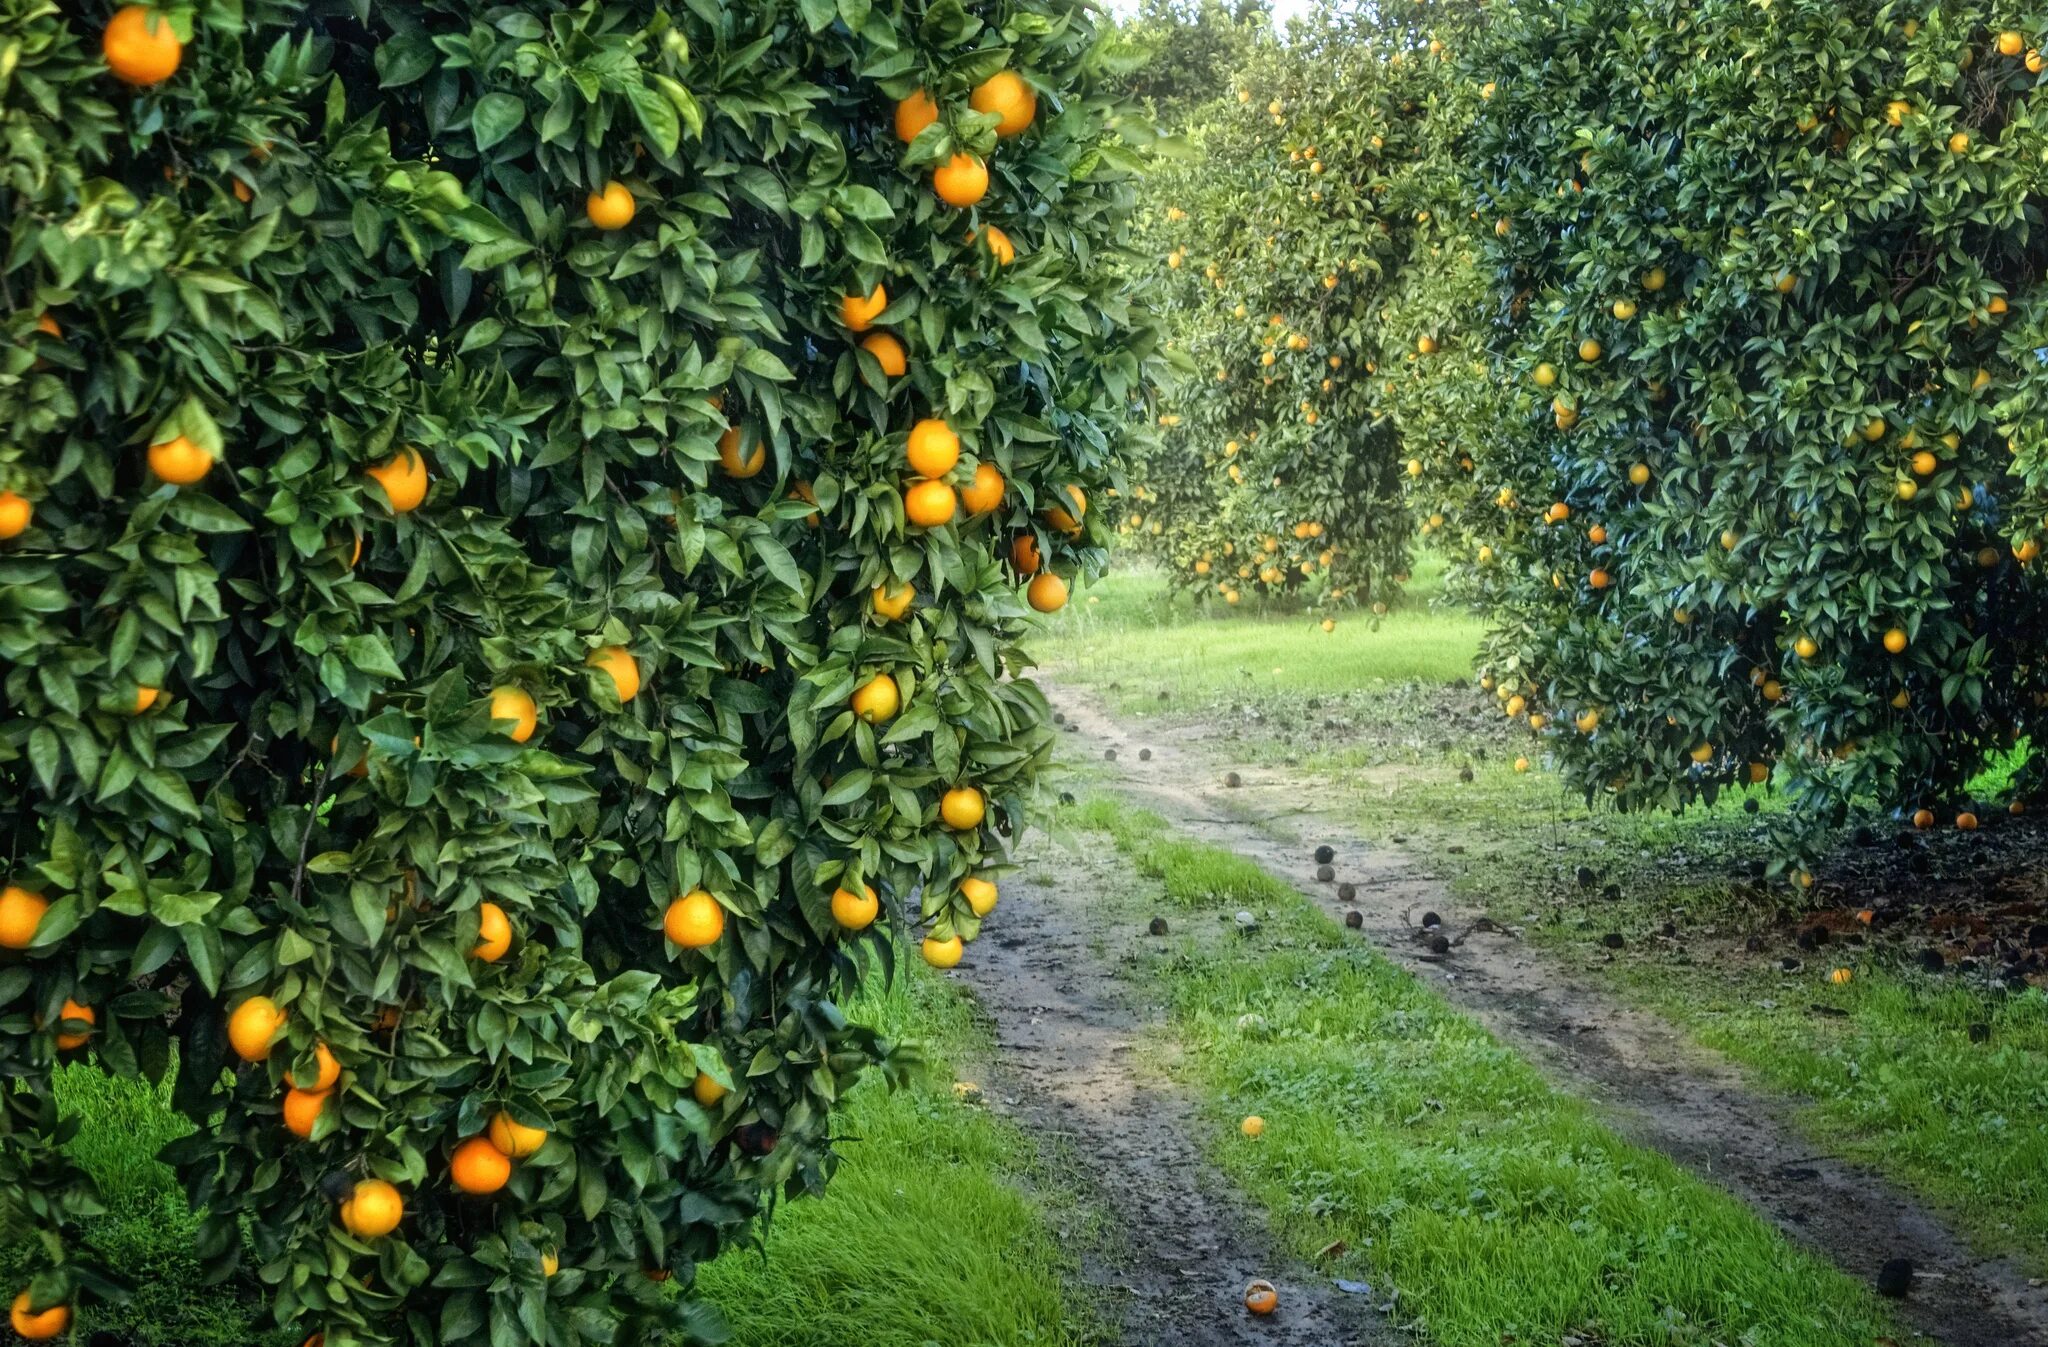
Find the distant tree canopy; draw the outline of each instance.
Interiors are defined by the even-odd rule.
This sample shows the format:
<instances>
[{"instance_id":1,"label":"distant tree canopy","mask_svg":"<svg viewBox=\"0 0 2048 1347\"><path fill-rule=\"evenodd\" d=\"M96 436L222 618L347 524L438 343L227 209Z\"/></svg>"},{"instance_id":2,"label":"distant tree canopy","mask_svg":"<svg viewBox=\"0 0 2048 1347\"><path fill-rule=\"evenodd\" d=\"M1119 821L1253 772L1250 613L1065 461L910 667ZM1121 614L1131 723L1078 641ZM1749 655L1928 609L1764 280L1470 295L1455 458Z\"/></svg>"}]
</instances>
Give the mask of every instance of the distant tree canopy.
<instances>
[{"instance_id":1,"label":"distant tree canopy","mask_svg":"<svg viewBox=\"0 0 2048 1347\"><path fill-rule=\"evenodd\" d=\"M1152 101L1171 130L1188 111L1216 96L1261 40L1273 32L1270 0L1141 0L1136 17L1125 26L1126 34L1147 56L1132 80L1134 94Z\"/></svg>"}]
</instances>

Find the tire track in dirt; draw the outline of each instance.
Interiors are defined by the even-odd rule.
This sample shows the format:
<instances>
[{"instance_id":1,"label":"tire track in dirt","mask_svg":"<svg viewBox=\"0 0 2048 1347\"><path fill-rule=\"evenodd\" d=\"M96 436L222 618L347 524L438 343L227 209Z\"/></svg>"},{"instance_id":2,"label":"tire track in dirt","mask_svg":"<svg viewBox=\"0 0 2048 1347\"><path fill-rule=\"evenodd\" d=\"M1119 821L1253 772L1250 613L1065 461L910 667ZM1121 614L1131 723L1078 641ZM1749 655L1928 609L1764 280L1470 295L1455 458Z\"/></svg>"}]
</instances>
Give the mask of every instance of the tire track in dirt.
<instances>
[{"instance_id":1,"label":"tire track in dirt","mask_svg":"<svg viewBox=\"0 0 2048 1347\"><path fill-rule=\"evenodd\" d=\"M1119 1292L1123 1347L1387 1347L1406 1342L1373 1313L1370 1296L1341 1293L1328 1279L1285 1258L1261 1221L1204 1158L1195 1139L1202 1124L1186 1094L1140 1062L1137 1041L1154 1017L1123 1002L1116 970L1101 950L1130 947L1144 937L1143 927L1099 920L1101 914L1059 899L1021 875L1003 882L1003 919L972 947L961 973L992 1019L997 1048L984 1098L1034 1135L1058 1137L1087 1159L1091 1197L1114 1221L1113 1251L1106 1266L1084 1257L1085 1276ZM1242 1307L1242 1290L1255 1277L1275 1282L1280 1306L1270 1317L1254 1318Z\"/></svg>"},{"instance_id":2,"label":"tire track in dirt","mask_svg":"<svg viewBox=\"0 0 2048 1347\"><path fill-rule=\"evenodd\" d=\"M1527 948L1507 931L1473 931L1446 956L1434 956L1415 939L1414 914L1433 909L1453 934L1468 927L1446 887L1398 852L1348 834L1333 819L1299 807L1303 782L1280 772L1221 762L1204 750L1200 728L1150 722L1137 733L1111 719L1089 695L1040 677L1040 685L1084 740L1119 753L1105 765L1116 793L1163 816L1188 837L1241 854L1311 897L1336 921L1360 912L1364 938L1537 1064L1557 1086L1594 1104L1620 1135L1661 1152L1741 1199L1796 1242L1869 1282L1888 1259L1909 1258L1917 1271L1908 1299L1895 1304L1902 1323L1949 1347L2048 1347L2048 1288L2035 1284L2014 1260L1980 1256L1931 1211L1876 1173L1815 1152L1790 1119L1797 1101L1758 1092L1738 1066L1698 1045L1663 1019L1572 980L1570 969ZM1356 885L1356 902L1341 902L1332 883L1318 883L1311 849L1319 843L1334 846L1336 878ZM1136 748L1150 749L1150 761L1133 761ZM1296 833L1290 841L1273 836L1276 826ZM1233 767L1241 787L1224 784Z\"/></svg>"}]
</instances>

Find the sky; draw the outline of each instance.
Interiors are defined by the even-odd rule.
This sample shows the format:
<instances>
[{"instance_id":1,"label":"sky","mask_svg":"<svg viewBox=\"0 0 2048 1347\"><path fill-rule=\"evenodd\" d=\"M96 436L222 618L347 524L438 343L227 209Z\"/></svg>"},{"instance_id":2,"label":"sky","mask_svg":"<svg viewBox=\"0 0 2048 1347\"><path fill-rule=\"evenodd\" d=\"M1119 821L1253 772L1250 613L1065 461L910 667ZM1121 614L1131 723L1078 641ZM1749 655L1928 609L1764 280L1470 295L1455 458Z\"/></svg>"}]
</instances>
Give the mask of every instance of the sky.
<instances>
[{"instance_id":1,"label":"sky","mask_svg":"<svg viewBox=\"0 0 2048 1347\"><path fill-rule=\"evenodd\" d=\"M1289 18L1309 13L1321 0L1271 0L1271 5L1277 25L1284 26ZM1133 12L1137 6L1137 0L1108 0L1110 8L1120 14Z\"/></svg>"}]
</instances>

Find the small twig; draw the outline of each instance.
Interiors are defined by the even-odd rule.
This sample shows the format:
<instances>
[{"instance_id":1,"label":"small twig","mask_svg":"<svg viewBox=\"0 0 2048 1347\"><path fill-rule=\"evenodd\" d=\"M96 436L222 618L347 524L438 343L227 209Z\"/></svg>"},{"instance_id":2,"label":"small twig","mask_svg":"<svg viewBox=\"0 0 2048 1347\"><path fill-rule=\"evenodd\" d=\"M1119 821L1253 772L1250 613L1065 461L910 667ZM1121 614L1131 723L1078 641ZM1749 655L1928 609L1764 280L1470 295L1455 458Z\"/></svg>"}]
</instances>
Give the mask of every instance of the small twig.
<instances>
[{"instance_id":1,"label":"small twig","mask_svg":"<svg viewBox=\"0 0 2048 1347\"><path fill-rule=\"evenodd\" d=\"M290 897L295 906L299 901L305 876L311 837L317 822L317 814L333 772L334 758L330 755L323 766L301 840L294 872Z\"/></svg>"}]
</instances>

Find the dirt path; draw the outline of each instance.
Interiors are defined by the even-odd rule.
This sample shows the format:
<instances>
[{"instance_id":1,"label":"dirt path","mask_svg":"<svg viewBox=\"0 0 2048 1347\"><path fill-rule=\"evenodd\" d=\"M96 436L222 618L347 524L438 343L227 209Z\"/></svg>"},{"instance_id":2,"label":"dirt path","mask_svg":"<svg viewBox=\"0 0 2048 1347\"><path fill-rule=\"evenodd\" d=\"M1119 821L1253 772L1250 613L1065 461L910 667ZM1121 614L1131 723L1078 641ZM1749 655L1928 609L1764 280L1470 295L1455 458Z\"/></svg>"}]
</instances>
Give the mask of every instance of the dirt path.
<instances>
[{"instance_id":1,"label":"dirt path","mask_svg":"<svg viewBox=\"0 0 2048 1347\"><path fill-rule=\"evenodd\" d=\"M1119 1000L1120 984L1102 949L1127 947L1143 937L1143 928L1106 925L1018 876L1003 884L1004 919L973 947L964 972L993 1019L999 1053L984 1096L1035 1134L1060 1137L1086 1158L1096 1198L1118 1221L1113 1266L1088 1268L1089 1277L1121 1291L1123 1347L1376 1347L1402 1341L1373 1314L1370 1296L1341 1293L1328 1279L1277 1256L1271 1235L1238 1196L1225 1191L1194 1141L1199 1124L1193 1107L1175 1087L1139 1062L1136 1043L1150 1017ZM1241 1306L1242 1291L1255 1277L1273 1281L1280 1291L1280 1310L1259 1320Z\"/></svg>"},{"instance_id":2,"label":"dirt path","mask_svg":"<svg viewBox=\"0 0 2048 1347\"><path fill-rule=\"evenodd\" d=\"M1337 921L1358 911L1364 937L1538 1064L1560 1088L1595 1103L1619 1133L1663 1153L1741 1198L1797 1242L1870 1282L1889 1259L1909 1258L1917 1271L1900 1318L1933 1340L1961 1347L2048 1346L2048 1293L2011 1260L1982 1258L1926 1208L1868 1170L1815 1153L1791 1122L1789 1100L1757 1093L1734 1064L1699 1047L1665 1021L1571 980L1570 970L1533 952L1508 932L1475 930L1442 956L1417 939L1420 914L1434 910L1451 938L1467 931L1476 914L1461 913L1446 887L1399 853L1347 834L1332 819L1298 808L1308 793L1283 773L1220 761L1205 748L1201 727L1114 722L1085 693L1040 682L1091 749L1117 751L1107 768L1117 791L1198 840L1243 854L1312 897ZM1320 843L1335 847L1333 882L1318 882L1313 849ZM1355 902L1339 900L1337 882L1355 885Z\"/></svg>"}]
</instances>

